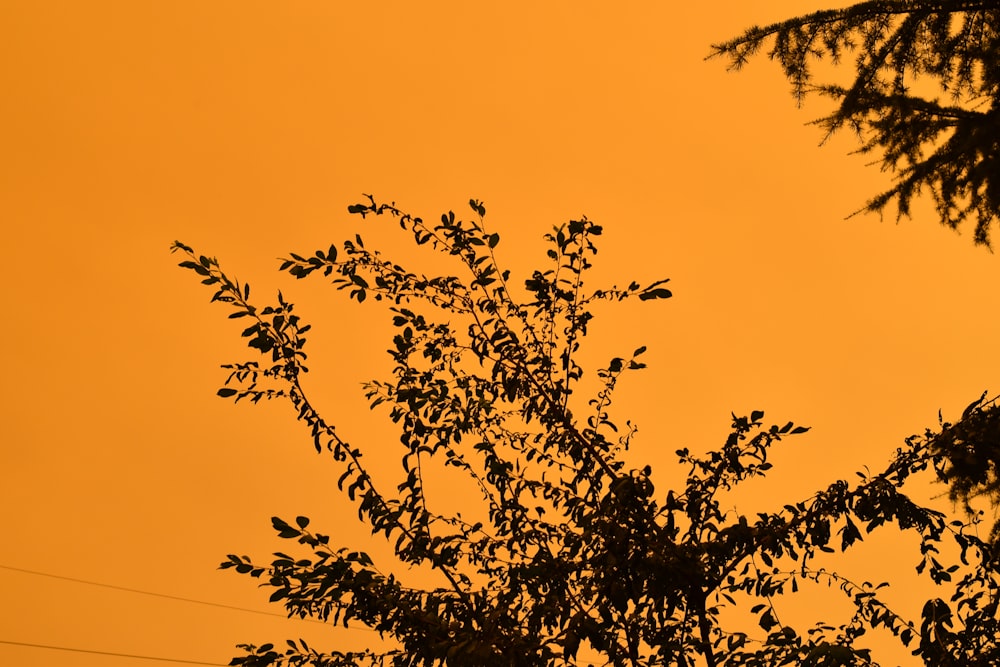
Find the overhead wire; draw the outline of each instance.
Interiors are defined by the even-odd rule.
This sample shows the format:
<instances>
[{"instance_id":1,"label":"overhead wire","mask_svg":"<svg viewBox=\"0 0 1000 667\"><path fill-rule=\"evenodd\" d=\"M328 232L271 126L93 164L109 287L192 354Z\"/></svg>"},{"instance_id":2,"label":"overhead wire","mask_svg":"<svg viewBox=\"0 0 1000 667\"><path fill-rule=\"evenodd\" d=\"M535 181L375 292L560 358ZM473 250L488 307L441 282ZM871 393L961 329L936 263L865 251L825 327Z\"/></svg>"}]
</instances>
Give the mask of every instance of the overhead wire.
<instances>
[{"instance_id":1,"label":"overhead wire","mask_svg":"<svg viewBox=\"0 0 1000 667\"><path fill-rule=\"evenodd\" d=\"M240 611L284 617L284 615L265 611L159 593L82 579L0 564L2 569L73 582L151 596L158 597ZM219 663L133 654L40 644L0 639L0 644L72 652L168 662L180 664L209 665L213 667L225 667L223 663Z\"/></svg>"},{"instance_id":2,"label":"overhead wire","mask_svg":"<svg viewBox=\"0 0 1000 667\"><path fill-rule=\"evenodd\" d=\"M286 614L254 609L221 603L207 601L132 588L82 579L0 564L0 569L8 570L95 586L139 594L216 607L284 618L289 618ZM316 619L300 619L323 624L323 622Z\"/></svg>"},{"instance_id":3,"label":"overhead wire","mask_svg":"<svg viewBox=\"0 0 1000 667\"><path fill-rule=\"evenodd\" d=\"M93 650L49 645L12 641L0 639L0 644L73 652L137 659L167 662L182 664L205 665L216 667L226 667L223 663L219 663L161 657L105 651Z\"/></svg>"},{"instance_id":4,"label":"overhead wire","mask_svg":"<svg viewBox=\"0 0 1000 667\"><path fill-rule=\"evenodd\" d=\"M0 569L30 574L54 579L67 581L150 596L221 608L284 618L289 618L284 614L189 598L110 584L23 568L0 564ZM182 663L204 665L218 665L221 663L212 663L147 656L131 655L116 653L27 643L4 640L0 640L0 644L18 645L59 650L98 654ZM374 632L374 629L361 626L340 628L346 630L358 630ZM311 618L298 619L326 625L323 621Z\"/></svg>"}]
</instances>

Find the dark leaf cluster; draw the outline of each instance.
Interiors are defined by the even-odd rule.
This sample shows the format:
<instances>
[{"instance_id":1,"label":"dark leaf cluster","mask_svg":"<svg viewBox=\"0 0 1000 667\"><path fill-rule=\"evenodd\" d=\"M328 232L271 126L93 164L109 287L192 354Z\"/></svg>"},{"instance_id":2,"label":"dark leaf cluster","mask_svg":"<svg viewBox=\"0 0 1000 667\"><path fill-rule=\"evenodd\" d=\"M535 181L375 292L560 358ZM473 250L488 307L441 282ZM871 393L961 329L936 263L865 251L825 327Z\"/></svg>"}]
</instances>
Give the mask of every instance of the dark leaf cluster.
<instances>
[{"instance_id":1,"label":"dark leaf cluster","mask_svg":"<svg viewBox=\"0 0 1000 667\"><path fill-rule=\"evenodd\" d=\"M859 135L861 153L877 153L883 170L894 174L894 186L872 198L863 210L878 213L894 201L900 216L910 216L912 199L922 192L931 196L942 223L954 229L969 220L977 244L989 245L990 231L1000 218L1000 0L871 0L840 9L821 11L762 27L749 28L742 36L713 46L713 56L725 57L738 70L762 49L781 65L798 101L811 92L833 99L836 111L816 122L830 134L846 127ZM847 59L853 68L853 81L846 84L816 81L815 66L822 59L838 65Z\"/></svg>"},{"instance_id":2,"label":"dark leaf cluster","mask_svg":"<svg viewBox=\"0 0 1000 667\"><path fill-rule=\"evenodd\" d=\"M985 498L994 509L1000 507L1000 408L997 404L997 397L989 400L985 391L982 396L967 407L956 424L942 422L940 432L931 439L936 468L941 481L949 485L949 493L951 500L962 504L969 514L975 513L970 503L977 498ZM1000 518L996 519L990 534L991 541L996 545L1000 545Z\"/></svg>"}]
</instances>

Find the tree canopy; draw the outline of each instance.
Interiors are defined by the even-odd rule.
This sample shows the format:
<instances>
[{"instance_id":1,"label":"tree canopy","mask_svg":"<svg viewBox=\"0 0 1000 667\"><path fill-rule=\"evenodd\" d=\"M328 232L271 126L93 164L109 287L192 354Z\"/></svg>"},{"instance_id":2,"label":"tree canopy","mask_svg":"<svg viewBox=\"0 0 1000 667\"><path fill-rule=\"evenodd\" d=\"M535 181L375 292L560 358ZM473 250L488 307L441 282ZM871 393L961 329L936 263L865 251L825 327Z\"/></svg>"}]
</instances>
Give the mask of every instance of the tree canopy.
<instances>
[{"instance_id":1,"label":"tree canopy","mask_svg":"<svg viewBox=\"0 0 1000 667\"><path fill-rule=\"evenodd\" d=\"M862 210L881 213L890 202L895 202L899 216L910 216L912 199L923 191L931 196L942 223L955 229L967 221L972 225L974 242L989 246L991 230L1000 217L1000 0L872 0L843 8L816 12L762 27L751 27L739 37L713 46L712 56L727 58L734 69L739 69L765 47L769 57L780 64L798 102L810 92L833 99L836 105L834 112L816 122L829 134L845 128L857 132L861 153L877 153L883 170L894 174L893 187L873 197ZM821 60L840 65L847 58L853 63L851 82L816 81L815 66Z\"/></svg>"},{"instance_id":2,"label":"tree canopy","mask_svg":"<svg viewBox=\"0 0 1000 667\"><path fill-rule=\"evenodd\" d=\"M347 442L306 393L306 324L282 293L271 306L252 303L249 286L229 276L215 259L177 241L172 249L245 327L241 334L260 357L224 366L229 374L218 395L238 401L288 400L319 451L331 454L338 488L361 520L392 546L397 562L382 562L313 528L307 516L272 519L277 535L294 543L265 562L232 553L220 566L259 579L290 615L370 628L394 640L397 647L382 652L322 650L291 638L284 644L247 644L231 664L248 666L473 665L547 666L597 664L618 666L877 665L866 638L872 629L885 629L929 665L995 665L1000 659L1000 553L977 533L974 521L954 520L915 501L906 489L916 475L961 476L962 455L981 431L958 431L950 423L906 439L882 470L830 481L805 497L780 499L770 511L749 514L732 507L741 484L768 475L771 448L808 430L785 420L770 425L760 409L733 415L728 436L720 443L675 452L685 480L674 488L658 488L651 465L629 466L636 427L613 402L617 385L644 368L644 346L585 369L579 352L600 304L669 299L666 280L595 288L587 282L603 229L585 218L554 227L546 236L545 265L517 281L499 260L501 235L486 228L484 204L470 200L471 221L450 212L431 224L371 197L348 208L355 215L393 220L416 244L438 250L455 268L455 274L418 274L367 246L360 235L311 254L290 254L280 267L297 278L323 276L351 300L384 306L396 332L391 341L392 377L374 379L365 386L368 402L396 425L402 483L386 485L365 457L389 455L384 444ZM855 581L839 573L831 554L856 548L870 532L892 528L915 535L918 546L908 557L917 571L942 588L920 611L893 608L884 597L886 582ZM842 593L846 611L823 607L817 618L793 618L781 612L784 595L820 595L828 586ZM435 503L424 485L442 468L465 477L480 502ZM996 490L997 467L993 467L956 492L961 499ZM440 585L421 587L407 581L406 569L429 566L440 575ZM983 397L964 414L995 424L995 408Z\"/></svg>"}]
</instances>

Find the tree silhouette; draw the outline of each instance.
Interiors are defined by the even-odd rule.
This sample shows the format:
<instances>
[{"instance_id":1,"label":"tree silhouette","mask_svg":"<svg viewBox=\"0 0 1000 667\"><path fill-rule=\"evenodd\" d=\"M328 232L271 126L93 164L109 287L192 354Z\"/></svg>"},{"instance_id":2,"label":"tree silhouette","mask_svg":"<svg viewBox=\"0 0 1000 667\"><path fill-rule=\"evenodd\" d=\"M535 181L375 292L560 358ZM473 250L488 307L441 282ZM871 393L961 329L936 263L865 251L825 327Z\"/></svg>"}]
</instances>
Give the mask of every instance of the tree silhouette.
<instances>
[{"instance_id":1,"label":"tree silhouette","mask_svg":"<svg viewBox=\"0 0 1000 667\"><path fill-rule=\"evenodd\" d=\"M748 515L731 508L741 483L767 475L771 447L808 429L791 423L766 425L761 410L734 417L726 441L703 452L676 451L685 481L675 488L657 490L651 466L629 468L625 456L636 428L611 408L616 385L643 367L644 346L587 372L579 354L599 302L654 301L671 297L664 281L594 289L585 283L603 228L586 219L571 221L547 234L546 266L516 282L498 260L500 235L485 228L485 206L473 199L471 222L447 213L434 225L370 198L348 208L352 214L393 219L416 244L436 249L455 265L458 275L416 274L366 246L360 236L309 255L290 255L280 267L298 278L324 275L351 300L384 305L396 330L391 346L392 376L366 384L367 399L397 426L403 483L389 486L368 466L366 456L387 457L384 446L348 443L316 409L306 393L306 335L309 329L282 294L265 308L250 303L250 288L225 274L216 261L177 241L173 248L231 312L248 323L242 334L262 357L224 367L230 373L219 395L237 400L288 399L309 431L316 450L332 454L338 486L361 520L392 545L397 563L381 563L312 529L308 518L272 519L277 535L297 543L295 555L278 552L268 565L233 554L220 566L260 579L290 615L367 626L396 641L387 651L324 652L294 639L282 646L246 644L231 664L248 666L453 665L557 666L592 663L618 666L875 665L864 637L872 628L885 628L930 665L995 665L1000 659L1000 562L989 544L977 537L973 526L917 504L903 489L912 476L956 466L949 425L907 439L881 472L831 482L807 497L780 500L771 511ZM850 580L835 570L829 554L854 548L870 532L890 526L917 535L920 547L911 556L917 570L947 591L914 613L892 609L882 597L885 584ZM830 586L843 593L851 608L839 616L794 621L781 613L782 595L817 595ZM424 491L433 469L449 469L466 477L479 496L440 507ZM399 570L418 565L434 568L441 585L417 588L404 582ZM970 411L989 409L981 400Z\"/></svg>"},{"instance_id":2,"label":"tree silhouette","mask_svg":"<svg viewBox=\"0 0 1000 667\"><path fill-rule=\"evenodd\" d=\"M728 58L733 69L739 69L767 45L769 57L779 62L799 103L809 92L832 98L837 106L833 113L816 121L829 135L846 127L857 133L862 153L878 153L883 170L894 173L894 186L871 199L862 210L880 213L894 200L899 216L909 216L913 198L924 190L931 195L942 223L955 229L968 219L974 226L974 242L989 246L991 228L1000 214L1000 0L874 0L839 9L816 12L763 27L753 27L737 38L714 46L712 56ZM851 57L854 69L851 83L815 82L814 65L822 59L838 64Z\"/></svg>"},{"instance_id":3,"label":"tree silhouette","mask_svg":"<svg viewBox=\"0 0 1000 667\"><path fill-rule=\"evenodd\" d=\"M949 484L949 495L952 501L962 505L970 516L976 513L971 504L972 499L985 498L994 509L994 524L990 534L990 540L995 551L1000 555L1000 406L996 406L996 399L987 402L985 393L968 406L956 424L942 424L942 430L933 443L937 457L937 473L939 481Z\"/></svg>"},{"instance_id":4,"label":"tree silhouette","mask_svg":"<svg viewBox=\"0 0 1000 667\"><path fill-rule=\"evenodd\" d=\"M837 109L830 115L817 121L829 135L847 126L861 137L861 153L881 152L883 169L897 174L895 186L870 200L864 210L880 212L895 199L900 215L909 215L912 198L925 188L931 194L942 222L955 229L968 218L974 221L974 242L989 246L989 233L1000 212L1000 1L875 0L840 9L821 11L766 26L750 28L738 38L714 46L712 57L726 57L736 70L768 44L770 58L779 61L799 103L810 91L836 100ZM982 397L938 441L947 451L948 465L938 473L950 486L951 499L967 506L973 497L986 497L995 507L1000 503L1000 439L1000 412ZM848 85L814 82L813 65L824 58L838 65L849 55L854 57L853 81ZM1000 536L1000 519L990 535L995 542Z\"/></svg>"}]
</instances>

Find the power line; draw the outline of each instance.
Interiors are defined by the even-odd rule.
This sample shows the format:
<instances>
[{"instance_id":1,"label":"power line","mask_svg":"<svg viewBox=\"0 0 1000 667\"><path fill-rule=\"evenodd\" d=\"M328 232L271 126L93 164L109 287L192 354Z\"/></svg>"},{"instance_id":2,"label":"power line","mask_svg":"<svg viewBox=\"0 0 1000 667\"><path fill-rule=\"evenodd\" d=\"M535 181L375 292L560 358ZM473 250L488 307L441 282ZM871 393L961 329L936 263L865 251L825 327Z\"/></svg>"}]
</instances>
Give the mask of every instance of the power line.
<instances>
[{"instance_id":1,"label":"power line","mask_svg":"<svg viewBox=\"0 0 1000 667\"><path fill-rule=\"evenodd\" d=\"M0 644L55 650L129 658L198 665L208 665L214 667L226 667L221 663L217 663L189 660L130 654L56 646L4 640L0 639Z\"/></svg>"},{"instance_id":2,"label":"power line","mask_svg":"<svg viewBox=\"0 0 1000 667\"><path fill-rule=\"evenodd\" d=\"M287 615L274 612L253 609L219 603L148 591L92 581L21 568L0 564L0 568L35 575L123 591L157 597L216 607L284 618L288 618ZM315 619L308 618L300 620L307 620L311 622L324 623Z\"/></svg>"},{"instance_id":3,"label":"power line","mask_svg":"<svg viewBox=\"0 0 1000 667\"><path fill-rule=\"evenodd\" d=\"M130 654L65 647L4 640L0 639L0 644L36 648L91 654L138 659L159 661L184 664L205 665L212 667L229 667L220 663L214 663L199 661ZM591 663L590 667L594 667Z\"/></svg>"},{"instance_id":4,"label":"power line","mask_svg":"<svg viewBox=\"0 0 1000 667\"><path fill-rule=\"evenodd\" d=\"M284 618L289 618L283 614L194 599L97 582L0 564L0 568L35 575L139 594L216 607ZM1 640L0 643L70 651L74 651L155 660L162 660L171 662L206 665L215 665L219 663L210 663L143 656L136 656L114 653L31 644ZM348 628L340 628L344 630L358 630L374 632L373 628L358 626ZM316 623L327 624L320 620L311 618L298 619Z\"/></svg>"}]
</instances>

